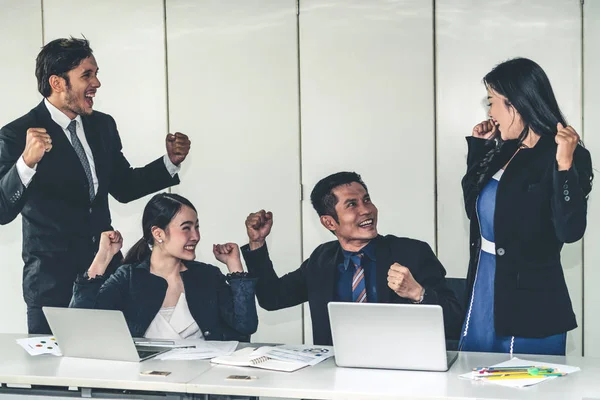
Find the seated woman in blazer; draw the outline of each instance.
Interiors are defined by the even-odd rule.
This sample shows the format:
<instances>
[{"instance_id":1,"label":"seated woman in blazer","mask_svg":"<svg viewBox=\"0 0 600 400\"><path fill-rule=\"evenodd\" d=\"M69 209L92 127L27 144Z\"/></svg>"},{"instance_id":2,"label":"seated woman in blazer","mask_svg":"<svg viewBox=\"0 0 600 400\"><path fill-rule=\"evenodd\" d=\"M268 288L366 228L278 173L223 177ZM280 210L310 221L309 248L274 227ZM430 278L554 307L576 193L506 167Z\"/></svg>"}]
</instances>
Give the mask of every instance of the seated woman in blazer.
<instances>
[{"instance_id":1,"label":"seated woman in blazer","mask_svg":"<svg viewBox=\"0 0 600 400\"><path fill-rule=\"evenodd\" d=\"M470 296L461 339L462 350L477 351L561 355L565 353L566 332L577 327L576 321L561 265L560 254L563 244L581 240L586 228L587 200L593 178L590 154L582 145L576 131L567 124L559 108L547 76L539 65L529 59L517 58L498 65L483 78L488 94L490 119L475 126L471 137L467 137L468 146L467 171L462 182L466 211L470 221L470 261L467 279Z\"/></svg>"},{"instance_id":2,"label":"seated woman in blazer","mask_svg":"<svg viewBox=\"0 0 600 400\"><path fill-rule=\"evenodd\" d=\"M116 272L106 279L103 275L111 259L122 248L122 238L118 231L103 232L98 251L92 264L84 275L78 277L74 285L71 307L121 310L124 314L132 336L167 339L203 338L209 340L237 340L248 341L250 335L256 331L258 322L255 300L255 279L249 279L243 271L238 245L231 243L213 246L213 253L218 260L226 264L230 273L225 277L216 266L195 261L195 248L200 239L196 209L188 200L176 194L161 193L154 196L145 207L143 215L143 238L134 245L125 258L124 263Z\"/></svg>"}]
</instances>

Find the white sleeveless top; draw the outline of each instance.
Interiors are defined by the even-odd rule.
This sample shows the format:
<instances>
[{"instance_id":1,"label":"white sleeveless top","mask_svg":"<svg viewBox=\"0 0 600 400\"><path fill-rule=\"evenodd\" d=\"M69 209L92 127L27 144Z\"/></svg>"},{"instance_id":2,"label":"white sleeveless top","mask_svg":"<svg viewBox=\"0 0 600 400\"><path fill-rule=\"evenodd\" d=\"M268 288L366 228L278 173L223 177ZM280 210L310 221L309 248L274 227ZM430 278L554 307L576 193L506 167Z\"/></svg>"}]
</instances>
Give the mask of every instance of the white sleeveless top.
<instances>
[{"instance_id":1,"label":"white sleeveless top","mask_svg":"<svg viewBox=\"0 0 600 400\"><path fill-rule=\"evenodd\" d=\"M186 298L185 293L181 293L177 303L174 307L169 307L161 308L149 326L144 335L145 338L160 339L203 339L202 332L190 313Z\"/></svg>"}]
</instances>

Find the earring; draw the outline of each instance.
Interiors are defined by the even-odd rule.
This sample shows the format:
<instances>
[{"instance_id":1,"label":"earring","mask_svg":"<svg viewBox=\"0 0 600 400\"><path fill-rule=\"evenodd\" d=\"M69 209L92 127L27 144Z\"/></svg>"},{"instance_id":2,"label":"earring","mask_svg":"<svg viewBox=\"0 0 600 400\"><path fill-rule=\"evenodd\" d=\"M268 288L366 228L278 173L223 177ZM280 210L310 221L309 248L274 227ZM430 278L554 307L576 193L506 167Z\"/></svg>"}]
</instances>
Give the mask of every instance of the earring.
<instances>
[{"instance_id":1,"label":"earring","mask_svg":"<svg viewBox=\"0 0 600 400\"><path fill-rule=\"evenodd\" d=\"M161 239L158 240L159 243L163 243L163 240Z\"/></svg>"}]
</instances>

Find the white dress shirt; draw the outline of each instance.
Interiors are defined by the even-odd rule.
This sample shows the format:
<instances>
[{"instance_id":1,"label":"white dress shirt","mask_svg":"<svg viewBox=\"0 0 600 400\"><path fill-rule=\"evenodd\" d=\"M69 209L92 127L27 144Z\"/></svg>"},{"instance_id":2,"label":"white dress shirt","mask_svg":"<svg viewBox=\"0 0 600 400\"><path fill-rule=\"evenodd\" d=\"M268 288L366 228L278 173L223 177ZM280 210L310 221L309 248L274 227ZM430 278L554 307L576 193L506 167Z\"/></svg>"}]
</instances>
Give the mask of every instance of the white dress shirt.
<instances>
[{"instance_id":1,"label":"white dress shirt","mask_svg":"<svg viewBox=\"0 0 600 400\"><path fill-rule=\"evenodd\" d=\"M161 308L149 326L144 335L145 338L158 339L204 339L203 335L199 327L190 312L186 298L185 293L181 293L176 306L172 307Z\"/></svg>"},{"instance_id":2,"label":"white dress shirt","mask_svg":"<svg viewBox=\"0 0 600 400\"><path fill-rule=\"evenodd\" d=\"M97 194L99 184L94 161L93 154L86 138L82 122L81 116L77 115L75 119L76 123L76 133L82 145L89 163L90 168L93 180L94 193ZM52 104L45 98L44 103L48 110L53 121L60 126L71 144L71 135L67 128L71 121L71 119ZM22 155L16 163L17 172L24 186L28 186L36 172L37 164L30 168L25 163ZM180 171L180 167L175 165L170 161L169 157L165 153L163 160L166 168L172 177Z\"/></svg>"}]
</instances>

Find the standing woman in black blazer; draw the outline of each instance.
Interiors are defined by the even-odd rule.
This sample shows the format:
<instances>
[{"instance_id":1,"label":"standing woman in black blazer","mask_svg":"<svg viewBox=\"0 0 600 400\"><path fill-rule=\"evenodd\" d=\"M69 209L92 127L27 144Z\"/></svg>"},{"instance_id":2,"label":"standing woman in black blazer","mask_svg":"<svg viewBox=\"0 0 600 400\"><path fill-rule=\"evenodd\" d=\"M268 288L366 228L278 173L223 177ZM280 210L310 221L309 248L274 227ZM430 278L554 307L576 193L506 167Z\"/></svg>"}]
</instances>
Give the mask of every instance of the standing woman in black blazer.
<instances>
[{"instance_id":1,"label":"standing woman in black blazer","mask_svg":"<svg viewBox=\"0 0 600 400\"><path fill-rule=\"evenodd\" d=\"M576 321L561 265L560 254L563 244L574 242L582 238L586 227L587 199L593 178L590 154L583 146L576 131L567 124L559 108L549 81L541 67L531 60L518 58L499 64L483 78L488 94L490 119L475 126L468 142L467 172L462 181L466 212L470 222L470 260L467 281L470 296L461 339L461 350L475 351L561 355L565 353L566 332L577 327Z\"/></svg>"}]
</instances>

